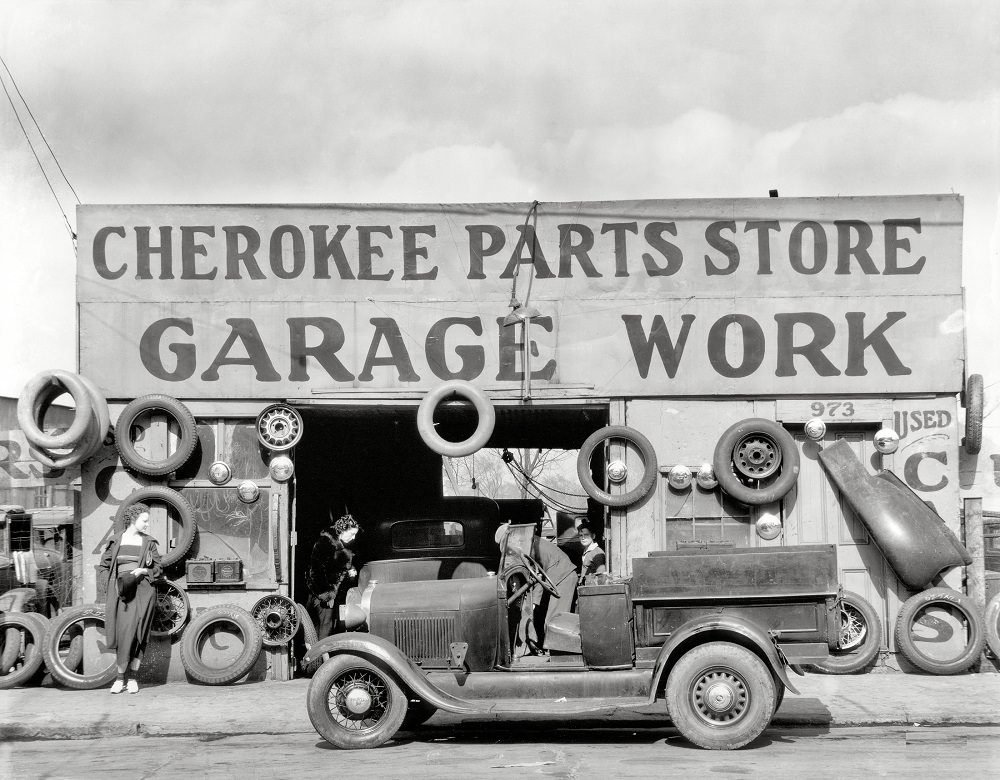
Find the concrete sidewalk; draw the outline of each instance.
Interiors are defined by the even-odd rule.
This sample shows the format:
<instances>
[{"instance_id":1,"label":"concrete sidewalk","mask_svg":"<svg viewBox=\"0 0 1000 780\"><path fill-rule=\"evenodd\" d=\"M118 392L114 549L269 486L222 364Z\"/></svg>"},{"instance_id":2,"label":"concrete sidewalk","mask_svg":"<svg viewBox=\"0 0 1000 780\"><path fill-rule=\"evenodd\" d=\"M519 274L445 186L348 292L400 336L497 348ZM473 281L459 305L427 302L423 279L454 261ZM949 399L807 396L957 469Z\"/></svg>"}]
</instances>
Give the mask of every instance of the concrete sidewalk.
<instances>
[{"instance_id":1,"label":"concrete sidewalk","mask_svg":"<svg viewBox=\"0 0 1000 780\"><path fill-rule=\"evenodd\" d=\"M105 689L81 691L53 687L23 688L0 691L0 740L49 739L82 739L134 735L177 736L222 736L263 733L272 734L313 732L306 710L307 679L284 682L254 682L214 687L177 682L146 686L136 695L112 695ZM853 676L808 675L791 677L801 695L787 694L771 725L829 727L875 725L1000 725L1000 674L969 674L950 677L896 673ZM614 727L669 725L662 704L654 708L609 708L584 715L538 715L520 719L592 726L597 722ZM429 725L494 721L497 716L458 716L438 712Z\"/></svg>"}]
</instances>

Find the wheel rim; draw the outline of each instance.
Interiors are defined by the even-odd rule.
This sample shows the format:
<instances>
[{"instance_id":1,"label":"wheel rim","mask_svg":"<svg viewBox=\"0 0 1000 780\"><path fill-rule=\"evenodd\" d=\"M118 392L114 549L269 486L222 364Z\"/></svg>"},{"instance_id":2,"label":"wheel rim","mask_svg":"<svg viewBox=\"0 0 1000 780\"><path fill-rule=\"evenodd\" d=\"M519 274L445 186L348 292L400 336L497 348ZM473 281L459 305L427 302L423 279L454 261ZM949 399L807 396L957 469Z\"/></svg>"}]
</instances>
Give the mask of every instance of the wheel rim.
<instances>
[{"instance_id":1,"label":"wheel rim","mask_svg":"<svg viewBox=\"0 0 1000 780\"><path fill-rule=\"evenodd\" d=\"M263 633L263 639L266 644L273 646L285 644L291 640L298 631L299 623L298 611L294 602L280 594L262 597L252 608L251 613Z\"/></svg>"},{"instance_id":2,"label":"wheel rim","mask_svg":"<svg viewBox=\"0 0 1000 780\"><path fill-rule=\"evenodd\" d=\"M860 611L848 604L844 604L841 609L840 650L845 651L852 650L863 644L868 634L868 625Z\"/></svg>"},{"instance_id":3,"label":"wheel rim","mask_svg":"<svg viewBox=\"0 0 1000 780\"><path fill-rule=\"evenodd\" d=\"M258 436L261 442L267 447L272 450L280 451L289 449L297 443L302 434L302 422L298 412L289 407L281 406L275 406L263 411L257 421Z\"/></svg>"},{"instance_id":4,"label":"wheel rim","mask_svg":"<svg viewBox=\"0 0 1000 780\"><path fill-rule=\"evenodd\" d=\"M733 461L736 472L746 478L758 480L768 478L777 472L781 464L781 450L777 443L770 437L764 434L755 432L741 438L734 448L733 455Z\"/></svg>"},{"instance_id":5,"label":"wheel rim","mask_svg":"<svg viewBox=\"0 0 1000 780\"><path fill-rule=\"evenodd\" d=\"M693 683L690 693L692 709L704 723L714 727L728 727L745 717L750 705L750 690L744 678L729 668L715 667L701 674Z\"/></svg>"},{"instance_id":6,"label":"wheel rim","mask_svg":"<svg viewBox=\"0 0 1000 780\"><path fill-rule=\"evenodd\" d=\"M168 583L157 583L156 605L151 630L158 634L174 634L184 625L188 616L188 607L183 595L175 585Z\"/></svg>"},{"instance_id":7,"label":"wheel rim","mask_svg":"<svg viewBox=\"0 0 1000 780\"><path fill-rule=\"evenodd\" d=\"M387 714L389 706L389 689L385 679L378 674L368 669L355 668L347 670L339 675L333 680L328 695L328 709L335 722L343 728L352 731L366 731L377 727Z\"/></svg>"}]
</instances>

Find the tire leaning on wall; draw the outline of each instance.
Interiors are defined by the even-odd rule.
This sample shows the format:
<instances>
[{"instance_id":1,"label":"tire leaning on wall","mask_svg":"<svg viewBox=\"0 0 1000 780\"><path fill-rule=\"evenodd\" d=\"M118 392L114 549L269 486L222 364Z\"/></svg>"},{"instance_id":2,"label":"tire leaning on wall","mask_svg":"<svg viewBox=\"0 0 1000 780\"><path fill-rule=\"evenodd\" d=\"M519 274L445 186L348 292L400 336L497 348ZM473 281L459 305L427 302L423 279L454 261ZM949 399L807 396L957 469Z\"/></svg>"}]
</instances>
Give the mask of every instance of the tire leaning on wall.
<instances>
[{"instance_id":1,"label":"tire leaning on wall","mask_svg":"<svg viewBox=\"0 0 1000 780\"><path fill-rule=\"evenodd\" d=\"M131 494L121 503L115 517L114 526L116 534L126 527L125 514L127 508L138 502L158 501L168 504L175 511L175 519L181 527L181 533L175 540L174 549L167 551L161 550L161 566L166 567L171 566L184 558L190 550L195 538L197 529L194 509L181 493L165 486L155 485L139 489Z\"/></svg>"},{"instance_id":2,"label":"tire leaning on wall","mask_svg":"<svg viewBox=\"0 0 1000 780\"><path fill-rule=\"evenodd\" d=\"M992 597L987 605L985 612L985 641L996 659L1000 662L1000 592Z\"/></svg>"},{"instance_id":3,"label":"tire leaning on wall","mask_svg":"<svg viewBox=\"0 0 1000 780\"><path fill-rule=\"evenodd\" d=\"M141 474L154 477L165 476L176 471L190 458L197 444L197 430L194 416L184 404L171 396L160 394L150 394L133 400L121 411L116 424L116 445L123 463L127 467ZM172 418L176 422L178 429L178 447L163 460L154 460L139 454L136 450L131 437L131 429L138 417L151 412L161 412Z\"/></svg>"},{"instance_id":4,"label":"tire leaning on wall","mask_svg":"<svg viewBox=\"0 0 1000 780\"><path fill-rule=\"evenodd\" d=\"M12 655L11 667L5 668L0 676L0 689L7 689L31 683L43 666L44 659L42 649L42 644L47 626L44 619L34 613L12 612L0 615L0 630L5 636L5 650L7 642L13 641L17 643L18 651ZM16 636L12 636L12 629Z\"/></svg>"},{"instance_id":5,"label":"tire leaning on wall","mask_svg":"<svg viewBox=\"0 0 1000 780\"><path fill-rule=\"evenodd\" d=\"M105 620L105 606L101 604L89 604L70 608L51 621L42 647L48 671L56 681L67 687L80 690L99 688L109 684L116 676L116 660L114 652L105 652L108 657L107 666L88 672L80 671L77 653L83 638L83 633L87 628L94 630L99 626L103 635Z\"/></svg>"},{"instance_id":6,"label":"tire leaning on wall","mask_svg":"<svg viewBox=\"0 0 1000 780\"><path fill-rule=\"evenodd\" d=\"M875 660L882 644L883 626L877 612L863 597L856 593L845 590L842 595L840 637L841 649L831 652L827 659L812 666L817 670L829 674L851 674L865 671Z\"/></svg>"},{"instance_id":7,"label":"tire leaning on wall","mask_svg":"<svg viewBox=\"0 0 1000 780\"><path fill-rule=\"evenodd\" d=\"M198 682L208 685L225 685L235 682L247 674L256 663L263 645L261 631L253 617L247 610L235 605L220 605L206 609L192 619L182 634L181 643L181 661L188 675ZM203 659L204 642L218 624L227 624L235 628L242 637L243 648L229 665L221 667L210 666Z\"/></svg>"},{"instance_id":8,"label":"tire leaning on wall","mask_svg":"<svg viewBox=\"0 0 1000 780\"><path fill-rule=\"evenodd\" d=\"M910 663L928 673L942 675L957 674L966 670L979 660L986 638L986 631L983 617L975 603L970 597L950 588L936 587L920 592L903 603L899 611L895 628L895 637L897 648ZM944 647L945 633L952 630L947 624L938 627L942 620L927 612L934 608L949 612L965 622L968 633L965 643L954 655L941 657L924 652L922 644L934 648ZM921 624L931 631L936 631L937 635L925 640L913 630L916 625Z\"/></svg>"}]
</instances>

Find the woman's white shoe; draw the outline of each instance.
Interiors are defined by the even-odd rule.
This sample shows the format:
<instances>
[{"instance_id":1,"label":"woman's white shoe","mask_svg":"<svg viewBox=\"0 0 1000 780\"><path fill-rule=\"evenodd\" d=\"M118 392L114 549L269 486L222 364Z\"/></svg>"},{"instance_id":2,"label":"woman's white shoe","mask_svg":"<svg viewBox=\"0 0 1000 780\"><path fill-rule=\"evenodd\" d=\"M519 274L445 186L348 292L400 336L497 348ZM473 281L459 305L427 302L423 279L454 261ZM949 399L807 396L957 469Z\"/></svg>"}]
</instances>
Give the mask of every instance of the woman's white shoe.
<instances>
[{"instance_id":1,"label":"woman's white shoe","mask_svg":"<svg viewBox=\"0 0 1000 780\"><path fill-rule=\"evenodd\" d=\"M140 691L136 679L129 679L127 683L127 692L130 694L136 694Z\"/></svg>"},{"instance_id":2,"label":"woman's white shoe","mask_svg":"<svg viewBox=\"0 0 1000 780\"><path fill-rule=\"evenodd\" d=\"M110 689L110 694L120 694L125 687L125 683L124 680L120 679L116 679L112 685Z\"/></svg>"}]
</instances>

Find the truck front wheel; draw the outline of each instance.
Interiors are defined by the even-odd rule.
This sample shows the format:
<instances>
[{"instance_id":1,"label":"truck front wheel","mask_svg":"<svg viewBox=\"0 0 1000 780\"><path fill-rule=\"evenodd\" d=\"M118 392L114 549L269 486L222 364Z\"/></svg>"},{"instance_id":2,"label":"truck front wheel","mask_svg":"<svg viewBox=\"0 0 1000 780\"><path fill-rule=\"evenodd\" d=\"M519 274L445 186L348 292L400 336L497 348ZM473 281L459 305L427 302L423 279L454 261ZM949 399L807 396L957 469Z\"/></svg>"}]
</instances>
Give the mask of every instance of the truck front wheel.
<instances>
[{"instance_id":1,"label":"truck front wheel","mask_svg":"<svg viewBox=\"0 0 1000 780\"><path fill-rule=\"evenodd\" d=\"M323 738L335 746L344 749L361 749L378 747L392 738L400 728L407 713L407 697L391 675L369 661L359 656L346 654L335 656L321 666L310 682L307 697L308 714L314 727Z\"/></svg>"},{"instance_id":2,"label":"truck front wheel","mask_svg":"<svg viewBox=\"0 0 1000 780\"><path fill-rule=\"evenodd\" d=\"M671 670L666 683L666 698L670 717L683 736L696 745L708 749L735 749L750 743L762 733L772 718L777 698L774 681L764 662L747 648L727 642L712 642L697 647L686 653Z\"/></svg>"}]
</instances>

